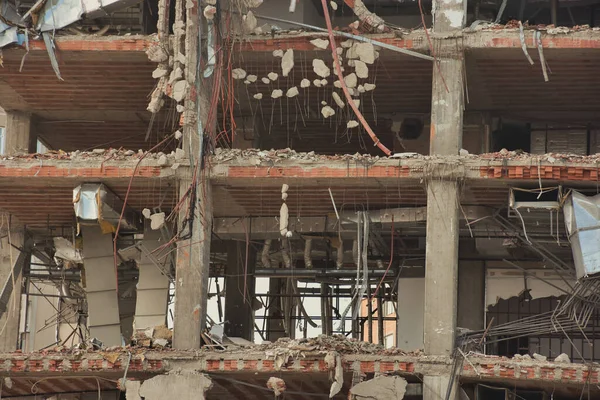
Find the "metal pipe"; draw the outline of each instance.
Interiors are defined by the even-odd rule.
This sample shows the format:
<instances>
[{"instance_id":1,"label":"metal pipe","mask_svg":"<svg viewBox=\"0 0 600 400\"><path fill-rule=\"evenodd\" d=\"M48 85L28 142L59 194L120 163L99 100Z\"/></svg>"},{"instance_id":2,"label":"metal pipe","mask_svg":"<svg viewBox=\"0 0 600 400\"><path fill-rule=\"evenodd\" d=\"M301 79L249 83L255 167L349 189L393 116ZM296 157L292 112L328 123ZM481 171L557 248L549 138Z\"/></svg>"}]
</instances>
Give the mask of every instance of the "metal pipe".
<instances>
[{"instance_id":1,"label":"metal pipe","mask_svg":"<svg viewBox=\"0 0 600 400\"><path fill-rule=\"evenodd\" d=\"M349 278L356 278L356 271L348 270L315 269L311 270L291 269L257 269L254 273L254 277L273 277L282 278L286 277L293 278L307 278L326 277ZM379 269L369 269L369 277L383 277L386 271ZM398 271L390 270L387 274L388 277L395 277Z\"/></svg>"}]
</instances>

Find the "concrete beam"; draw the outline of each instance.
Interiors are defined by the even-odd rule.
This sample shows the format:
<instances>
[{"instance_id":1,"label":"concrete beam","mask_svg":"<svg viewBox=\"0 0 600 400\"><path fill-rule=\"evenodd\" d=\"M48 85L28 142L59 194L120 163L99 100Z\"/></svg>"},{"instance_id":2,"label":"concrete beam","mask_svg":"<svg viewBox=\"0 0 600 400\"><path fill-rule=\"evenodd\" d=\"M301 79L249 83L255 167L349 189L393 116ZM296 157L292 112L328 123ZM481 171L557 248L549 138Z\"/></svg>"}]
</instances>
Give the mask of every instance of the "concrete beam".
<instances>
[{"instance_id":1,"label":"concrete beam","mask_svg":"<svg viewBox=\"0 0 600 400\"><path fill-rule=\"evenodd\" d=\"M277 239L281 237L279 226L278 216L266 217L236 218L238 217L215 218L213 230L220 239L244 239L249 229L252 234L252 239ZM341 226L334 212L324 216L290 218L288 229L296 234L305 235L329 233L341 234L343 238L354 238L356 234L356 213L352 212L340 213ZM427 218L427 207L408 207L368 211L371 223L381 224L384 229L390 227L393 219L396 228L420 222L425 222ZM464 206L459 219L475 220L491 215L491 209L483 206Z\"/></svg>"}]
</instances>

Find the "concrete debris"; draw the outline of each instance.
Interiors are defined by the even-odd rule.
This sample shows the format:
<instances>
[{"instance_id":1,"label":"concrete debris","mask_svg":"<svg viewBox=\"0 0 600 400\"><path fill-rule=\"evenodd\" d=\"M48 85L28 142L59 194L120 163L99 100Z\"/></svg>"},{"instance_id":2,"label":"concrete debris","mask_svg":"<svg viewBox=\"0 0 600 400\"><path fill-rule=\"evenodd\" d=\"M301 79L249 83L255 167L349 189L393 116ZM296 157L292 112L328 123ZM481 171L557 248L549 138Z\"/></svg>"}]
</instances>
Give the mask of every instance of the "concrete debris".
<instances>
[{"instance_id":1,"label":"concrete debris","mask_svg":"<svg viewBox=\"0 0 600 400\"><path fill-rule=\"evenodd\" d=\"M265 84L270 84L270 82L271 82L269 78L265 77L264 77L260 79L262 80L261 81Z\"/></svg>"},{"instance_id":2,"label":"concrete debris","mask_svg":"<svg viewBox=\"0 0 600 400\"><path fill-rule=\"evenodd\" d=\"M177 160L181 160L185 158L186 154L184 150L180 148L177 148L175 151L175 159Z\"/></svg>"},{"instance_id":3,"label":"concrete debris","mask_svg":"<svg viewBox=\"0 0 600 400\"><path fill-rule=\"evenodd\" d=\"M329 40L322 39L320 38L316 38L318 39L311 40L310 43L314 46L320 49L327 49L330 43Z\"/></svg>"},{"instance_id":4,"label":"concrete debris","mask_svg":"<svg viewBox=\"0 0 600 400\"><path fill-rule=\"evenodd\" d=\"M385 29L385 21L374 13L370 11L364 4L362 0L354 0L354 5L353 9L354 13L359 19L363 23L381 32Z\"/></svg>"},{"instance_id":5,"label":"concrete debris","mask_svg":"<svg viewBox=\"0 0 600 400\"><path fill-rule=\"evenodd\" d=\"M176 140L180 140L181 139L183 135L181 131L179 130L177 130L174 134L174 136Z\"/></svg>"},{"instance_id":6,"label":"concrete debris","mask_svg":"<svg viewBox=\"0 0 600 400\"><path fill-rule=\"evenodd\" d=\"M320 79L315 79L313 82L314 86L319 87L321 87L322 86L321 81Z\"/></svg>"},{"instance_id":7,"label":"concrete debris","mask_svg":"<svg viewBox=\"0 0 600 400\"><path fill-rule=\"evenodd\" d=\"M334 1L330 1L330 6L335 12L338 8L338 6L336 2Z\"/></svg>"},{"instance_id":8,"label":"concrete debris","mask_svg":"<svg viewBox=\"0 0 600 400\"><path fill-rule=\"evenodd\" d=\"M335 82L333 83L334 87L339 88L341 89L342 87L341 82L339 80L335 80L337 81L333 81Z\"/></svg>"},{"instance_id":9,"label":"concrete debris","mask_svg":"<svg viewBox=\"0 0 600 400\"><path fill-rule=\"evenodd\" d=\"M139 394L139 390L141 386L141 381L125 380L124 387L126 394L125 396L126 400L142 400L141 396Z\"/></svg>"},{"instance_id":10,"label":"concrete debris","mask_svg":"<svg viewBox=\"0 0 600 400\"><path fill-rule=\"evenodd\" d=\"M344 379L343 376L344 372L341 357L336 351L335 356L334 378L330 390L329 397L332 398L340 392L343 386Z\"/></svg>"},{"instance_id":11,"label":"concrete debris","mask_svg":"<svg viewBox=\"0 0 600 400\"><path fill-rule=\"evenodd\" d=\"M275 50L274 50L272 54L273 54L274 57L282 58L284 54L283 50L281 49L277 49Z\"/></svg>"},{"instance_id":12,"label":"concrete debris","mask_svg":"<svg viewBox=\"0 0 600 400\"><path fill-rule=\"evenodd\" d=\"M357 79L357 75L354 73L352 73L344 77L344 81L347 87L350 88L354 88L356 87L358 82Z\"/></svg>"},{"instance_id":13,"label":"concrete debris","mask_svg":"<svg viewBox=\"0 0 600 400\"><path fill-rule=\"evenodd\" d=\"M168 61L169 57L169 53L164 48L157 44L149 47L146 52L148 58L151 62L158 63L162 63Z\"/></svg>"},{"instance_id":14,"label":"concrete debris","mask_svg":"<svg viewBox=\"0 0 600 400\"><path fill-rule=\"evenodd\" d=\"M355 50L358 57L361 61L367 64L373 64L375 60L375 50L373 44L366 42L368 43L360 43L356 44Z\"/></svg>"},{"instance_id":15,"label":"concrete debris","mask_svg":"<svg viewBox=\"0 0 600 400\"><path fill-rule=\"evenodd\" d=\"M355 43L357 42L353 43L351 47L347 49L346 54L346 58L351 59L359 59L358 54L356 50L359 43Z\"/></svg>"},{"instance_id":16,"label":"concrete debris","mask_svg":"<svg viewBox=\"0 0 600 400\"><path fill-rule=\"evenodd\" d=\"M554 359L554 362L557 363L571 363L571 361L568 355L564 353L562 353Z\"/></svg>"},{"instance_id":17,"label":"concrete debris","mask_svg":"<svg viewBox=\"0 0 600 400\"><path fill-rule=\"evenodd\" d=\"M279 75L275 72L271 72L269 73L268 73L267 77L268 77L270 81L276 81L278 79Z\"/></svg>"},{"instance_id":18,"label":"concrete debris","mask_svg":"<svg viewBox=\"0 0 600 400\"><path fill-rule=\"evenodd\" d=\"M242 27L244 32L248 34L252 33L256 30L258 23L258 22L252 11L249 11L247 14L242 17Z\"/></svg>"},{"instance_id":19,"label":"concrete debris","mask_svg":"<svg viewBox=\"0 0 600 400\"><path fill-rule=\"evenodd\" d=\"M301 80L300 86L301 88L305 88L310 87L310 80L309 80L305 78Z\"/></svg>"},{"instance_id":20,"label":"concrete debris","mask_svg":"<svg viewBox=\"0 0 600 400\"><path fill-rule=\"evenodd\" d=\"M261 93L257 93L253 95L253 98L257 100L261 100L263 98L263 94Z\"/></svg>"},{"instance_id":21,"label":"concrete debris","mask_svg":"<svg viewBox=\"0 0 600 400\"><path fill-rule=\"evenodd\" d=\"M321 79L320 84L321 82L321 86L326 86L328 83L327 79Z\"/></svg>"},{"instance_id":22,"label":"concrete debris","mask_svg":"<svg viewBox=\"0 0 600 400\"><path fill-rule=\"evenodd\" d=\"M358 122L354 120L351 120L347 122L347 128L350 129L355 128L359 126L359 124Z\"/></svg>"},{"instance_id":23,"label":"concrete debris","mask_svg":"<svg viewBox=\"0 0 600 400\"><path fill-rule=\"evenodd\" d=\"M70 264L74 266L73 264L79 264L83 262L83 258L80 251L67 239L62 237L54 237L53 240L55 251L54 255L54 259L58 261L57 264L62 264L66 263Z\"/></svg>"},{"instance_id":24,"label":"concrete debris","mask_svg":"<svg viewBox=\"0 0 600 400\"><path fill-rule=\"evenodd\" d=\"M324 106L321 110L321 114L322 114L324 118L328 118L334 115L335 115L335 110L329 106Z\"/></svg>"},{"instance_id":25,"label":"concrete debris","mask_svg":"<svg viewBox=\"0 0 600 400\"><path fill-rule=\"evenodd\" d=\"M315 58L312 62L313 67L313 71L319 76L322 78L326 78L326 77L330 76L331 72L329 68L324 62L323 60Z\"/></svg>"},{"instance_id":26,"label":"concrete debris","mask_svg":"<svg viewBox=\"0 0 600 400\"><path fill-rule=\"evenodd\" d=\"M341 47L337 47L336 49L336 53L337 53L340 59L341 59L344 51L345 50Z\"/></svg>"},{"instance_id":27,"label":"concrete debris","mask_svg":"<svg viewBox=\"0 0 600 400\"><path fill-rule=\"evenodd\" d=\"M270 377L267 382L266 387L272 390L273 390L275 396L277 397L284 393L286 389L286 385L284 381L280 378L274 377Z\"/></svg>"},{"instance_id":28,"label":"concrete debris","mask_svg":"<svg viewBox=\"0 0 600 400\"><path fill-rule=\"evenodd\" d=\"M187 93L188 85L188 83L184 80L183 80L176 82L172 87L172 97L175 101L180 102L184 99Z\"/></svg>"},{"instance_id":29,"label":"concrete debris","mask_svg":"<svg viewBox=\"0 0 600 400\"><path fill-rule=\"evenodd\" d=\"M246 78L249 82L253 83L257 81L257 76L255 75L250 74L246 76Z\"/></svg>"},{"instance_id":30,"label":"concrete debris","mask_svg":"<svg viewBox=\"0 0 600 400\"><path fill-rule=\"evenodd\" d=\"M287 184L283 184L281 189L281 193L283 194L288 192L289 188L289 185Z\"/></svg>"},{"instance_id":31,"label":"concrete debris","mask_svg":"<svg viewBox=\"0 0 600 400\"><path fill-rule=\"evenodd\" d=\"M344 102L341 98L337 92L332 92L332 96L335 102L340 108L344 108L345 107L345 103Z\"/></svg>"},{"instance_id":32,"label":"concrete debris","mask_svg":"<svg viewBox=\"0 0 600 400\"><path fill-rule=\"evenodd\" d=\"M166 375L158 375L144 381L139 390L139 395L146 400L161 400L169 398L182 400L199 399L205 398L205 393L212 387L213 383L209 377L194 371L182 371L178 373L173 373Z\"/></svg>"},{"instance_id":33,"label":"concrete debris","mask_svg":"<svg viewBox=\"0 0 600 400\"><path fill-rule=\"evenodd\" d=\"M258 8L263 2L263 0L245 0L246 6L250 8Z\"/></svg>"},{"instance_id":34,"label":"concrete debris","mask_svg":"<svg viewBox=\"0 0 600 400\"><path fill-rule=\"evenodd\" d=\"M464 149L461 148L459 152L459 155L464 156L470 155L469 154L468 150Z\"/></svg>"},{"instance_id":35,"label":"concrete debris","mask_svg":"<svg viewBox=\"0 0 600 400\"><path fill-rule=\"evenodd\" d=\"M180 167L180 163L173 163L171 167L172 170L176 170Z\"/></svg>"},{"instance_id":36,"label":"concrete debris","mask_svg":"<svg viewBox=\"0 0 600 400\"><path fill-rule=\"evenodd\" d=\"M162 65L160 65L153 71L152 76L155 79L157 79L167 75L169 73L168 69L164 66Z\"/></svg>"},{"instance_id":37,"label":"concrete debris","mask_svg":"<svg viewBox=\"0 0 600 400\"><path fill-rule=\"evenodd\" d=\"M327 102L323 100L321 101L321 105L326 106L327 104Z\"/></svg>"},{"instance_id":38,"label":"concrete debris","mask_svg":"<svg viewBox=\"0 0 600 400\"><path fill-rule=\"evenodd\" d=\"M537 361L543 362L547 361L547 357L539 354L538 353L534 353L532 357Z\"/></svg>"},{"instance_id":39,"label":"concrete debris","mask_svg":"<svg viewBox=\"0 0 600 400\"><path fill-rule=\"evenodd\" d=\"M347 63L348 65L349 66L353 68L355 67L355 62L357 61L353 59L349 59Z\"/></svg>"},{"instance_id":40,"label":"concrete debris","mask_svg":"<svg viewBox=\"0 0 600 400\"><path fill-rule=\"evenodd\" d=\"M280 227L280 232L281 236L285 237L286 236L288 232L289 212L287 204L284 202L281 207L280 210L280 217L279 221Z\"/></svg>"},{"instance_id":41,"label":"concrete debris","mask_svg":"<svg viewBox=\"0 0 600 400\"><path fill-rule=\"evenodd\" d=\"M168 164L168 160L166 155L164 154L160 156L158 160L158 165L160 166L164 166Z\"/></svg>"},{"instance_id":42,"label":"concrete debris","mask_svg":"<svg viewBox=\"0 0 600 400\"><path fill-rule=\"evenodd\" d=\"M352 47L354 43L355 42L351 39L347 39L349 40L342 41L340 44L342 48L346 48L347 49Z\"/></svg>"},{"instance_id":43,"label":"concrete debris","mask_svg":"<svg viewBox=\"0 0 600 400\"><path fill-rule=\"evenodd\" d=\"M299 93L299 91L297 87L295 86L287 90L286 95L286 97L291 98L297 96Z\"/></svg>"},{"instance_id":44,"label":"concrete debris","mask_svg":"<svg viewBox=\"0 0 600 400\"><path fill-rule=\"evenodd\" d=\"M204 17L208 20L213 20L215 15L217 11L216 7L212 5L208 5L204 8L203 13Z\"/></svg>"},{"instance_id":45,"label":"concrete debris","mask_svg":"<svg viewBox=\"0 0 600 400\"><path fill-rule=\"evenodd\" d=\"M150 218L151 222L151 229L153 230L157 230L161 228L164 225L166 216L164 212L160 212L162 213L158 213L152 214Z\"/></svg>"},{"instance_id":46,"label":"concrete debris","mask_svg":"<svg viewBox=\"0 0 600 400\"><path fill-rule=\"evenodd\" d=\"M172 84L177 81L183 79L183 69L179 67L175 68L177 69L172 70L170 74L168 83L171 84Z\"/></svg>"},{"instance_id":47,"label":"concrete debris","mask_svg":"<svg viewBox=\"0 0 600 400\"><path fill-rule=\"evenodd\" d=\"M387 376L381 375L370 380L359 383L351 388L350 389L351 398L357 400L402 400L405 396L408 383L403 377L397 376Z\"/></svg>"},{"instance_id":48,"label":"concrete debris","mask_svg":"<svg viewBox=\"0 0 600 400\"><path fill-rule=\"evenodd\" d=\"M236 68L232 70L232 78L238 80L243 79L245 78L247 74L245 70L241 68Z\"/></svg>"},{"instance_id":49,"label":"concrete debris","mask_svg":"<svg viewBox=\"0 0 600 400\"><path fill-rule=\"evenodd\" d=\"M368 67L366 63L360 60L354 60L354 64L356 75L360 78L368 78L369 74L369 72Z\"/></svg>"},{"instance_id":50,"label":"concrete debris","mask_svg":"<svg viewBox=\"0 0 600 400\"><path fill-rule=\"evenodd\" d=\"M376 87L376 85L371 83L365 83L364 86L365 91L368 92L374 90Z\"/></svg>"},{"instance_id":51,"label":"concrete debris","mask_svg":"<svg viewBox=\"0 0 600 400\"><path fill-rule=\"evenodd\" d=\"M363 85L360 85L357 87L357 91L360 93L365 93L365 91L366 91L364 86Z\"/></svg>"},{"instance_id":52,"label":"concrete debris","mask_svg":"<svg viewBox=\"0 0 600 400\"><path fill-rule=\"evenodd\" d=\"M271 97L274 99L275 99L279 98L283 96L283 91L280 89L276 89L272 91Z\"/></svg>"},{"instance_id":53,"label":"concrete debris","mask_svg":"<svg viewBox=\"0 0 600 400\"><path fill-rule=\"evenodd\" d=\"M176 109L177 112L179 113L183 113L185 109L185 107L181 104L177 104Z\"/></svg>"},{"instance_id":54,"label":"concrete debris","mask_svg":"<svg viewBox=\"0 0 600 400\"><path fill-rule=\"evenodd\" d=\"M4 380L4 386L10 389L13 387L13 383L11 378L9 377L5 377Z\"/></svg>"},{"instance_id":55,"label":"concrete debris","mask_svg":"<svg viewBox=\"0 0 600 400\"><path fill-rule=\"evenodd\" d=\"M288 49L285 53L282 58L282 76L287 77L289 73L294 66L294 54L292 49Z\"/></svg>"}]
</instances>

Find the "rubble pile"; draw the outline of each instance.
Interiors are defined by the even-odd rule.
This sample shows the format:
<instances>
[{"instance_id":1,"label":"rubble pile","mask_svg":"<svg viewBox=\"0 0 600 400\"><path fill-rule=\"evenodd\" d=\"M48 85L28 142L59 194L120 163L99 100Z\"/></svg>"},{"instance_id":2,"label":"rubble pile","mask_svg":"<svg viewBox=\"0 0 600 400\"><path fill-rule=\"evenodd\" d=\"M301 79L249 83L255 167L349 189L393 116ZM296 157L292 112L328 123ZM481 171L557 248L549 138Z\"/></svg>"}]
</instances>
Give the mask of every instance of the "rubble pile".
<instances>
[{"instance_id":1,"label":"rubble pile","mask_svg":"<svg viewBox=\"0 0 600 400\"><path fill-rule=\"evenodd\" d=\"M88 151L83 151L77 150L73 152L68 152L60 150L56 151L52 150L45 153L36 153L1 157L1 160L71 160L75 161L82 160L94 160L111 161L136 160L147 154L144 158L146 160L156 160L162 165L173 164L185 158L185 152L180 149L167 154L162 152L152 153L147 153L140 149L137 152L133 150L117 149L112 148L108 149L95 149Z\"/></svg>"},{"instance_id":2,"label":"rubble pile","mask_svg":"<svg viewBox=\"0 0 600 400\"><path fill-rule=\"evenodd\" d=\"M238 149L229 149L217 148L213 157L214 162L225 162L242 159L253 160L258 165L264 162L276 162L289 160L302 161L362 161L375 162L379 160L398 159L439 160L453 161L468 160L486 160L529 161L534 165L540 162L547 163L557 163L564 162L585 164L589 163L593 164L600 163L600 154L586 155L551 153L543 154L531 154L521 151L510 151L503 149L498 152L479 154L471 154L462 150L460 155L443 157L437 156L422 155L414 152L396 153L389 157L360 154L325 155L317 154L313 151L307 153L297 152L291 149L270 150L248 149L244 150Z\"/></svg>"}]
</instances>

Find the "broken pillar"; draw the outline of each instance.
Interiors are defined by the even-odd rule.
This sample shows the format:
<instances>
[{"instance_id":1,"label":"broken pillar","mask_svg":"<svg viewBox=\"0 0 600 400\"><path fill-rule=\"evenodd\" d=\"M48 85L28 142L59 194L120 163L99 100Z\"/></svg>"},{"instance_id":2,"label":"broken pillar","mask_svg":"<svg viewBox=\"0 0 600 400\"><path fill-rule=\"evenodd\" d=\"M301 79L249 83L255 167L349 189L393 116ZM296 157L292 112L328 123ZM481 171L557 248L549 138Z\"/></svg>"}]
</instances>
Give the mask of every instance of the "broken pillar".
<instances>
[{"instance_id":1,"label":"broken pillar","mask_svg":"<svg viewBox=\"0 0 600 400\"><path fill-rule=\"evenodd\" d=\"M18 111L7 111L7 115L4 148L4 155L13 155L29 153L35 150L35 137L31 134L32 126L32 115L29 113Z\"/></svg>"},{"instance_id":2,"label":"broken pillar","mask_svg":"<svg viewBox=\"0 0 600 400\"><path fill-rule=\"evenodd\" d=\"M87 296L88 312L88 326L91 338L95 338L102 342L105 347L122 346L121 328L119 310L119 298L117 290L117 277L113 249L113 235L109 233L104 234L99 225L82 225L81 229L83 240L83 248L85 283L85 288Z\"/></svg>"},{"instance_id":3,"label":"broken pillar","mask_svg":"<svg viewBox=\"0 0 600 400\"><path fill-rule=\"evenodd\" d=\"M454 350L457 313L459 213L460 190L458 182L443 174L440 179L433 177L427 183L427 221L425 289L424 338L425 353L429 355L451 356ZM464 97L463 74L463 51L458 41L445 37L455 32L460 32L464 26L466 17L466 0L434 0L433 9L433 19L434 43L437 59L433 66L430 147L430 155L450 156L458 155L462 146ZM424 376L424 400L445 398L451 370L446 376ZM449 399L453 400L457 397L453 394Z\"/></svg>"},{"instance_id":4,"label":"broken pillar","mask_svg":"<svg viewBox=\"0 0 600 400\"><path fill-rule=\"evenodd\" d=\"M149 221L147 221L144 231L144 236L141 246L141 257L138 264L139 274L137 286L137 297L135 313L134 324L136 330L144 330L166 324L169 288L169 279L166 273L171 265L164 265L151 253L162 244L161 240L161 231L151 229Z\"/></svg>"},{"instance_id":5,"label":"broken pillar","mask_svg":"<svg viewBox=\"0 0 600 400\"><path fill-rule=\"evenodd\" d=\"M229 241L227 249L227 265L225 283L226 290L225 309L225 326L224 331L226 336L231 337L239 337L251 341L253 340L254 324L254 311L253 307L255 295L255 286L254 269L256 262L256 252L252 246L239 241Z\"/></svg>"}]
</instances>

